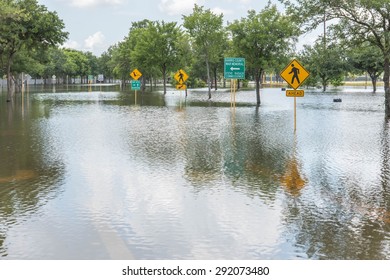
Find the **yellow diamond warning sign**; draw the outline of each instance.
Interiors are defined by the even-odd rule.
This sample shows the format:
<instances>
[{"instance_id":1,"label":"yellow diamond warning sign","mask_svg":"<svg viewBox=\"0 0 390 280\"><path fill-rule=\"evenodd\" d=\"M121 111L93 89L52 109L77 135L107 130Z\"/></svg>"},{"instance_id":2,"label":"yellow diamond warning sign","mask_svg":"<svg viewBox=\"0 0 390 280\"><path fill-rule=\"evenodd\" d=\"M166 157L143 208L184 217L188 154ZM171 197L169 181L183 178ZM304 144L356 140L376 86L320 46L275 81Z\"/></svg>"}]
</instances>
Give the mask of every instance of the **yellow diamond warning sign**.
<instances>
[{"instance_id":1,"label":"yellow diamond warning sign","mask_svg":"<svg viewBox=\"0 0 390 280\"><path fill-rule=\"evenodd\" d=\"M138 80L142 75L142 74L138 69L134 69L130 74L130 75L134 80Z\"/></svg>"},{"instance_id":2,"label":"yellow diamond warning sign","mask_svg":"<svg viewBox=\"0 0 390 280\"><path fill-rule=\"evenodd\" d=\"M299 61L295 59L290 62L280 74L280 75L292 88L296 89L301 86L306 79L310 76L310 73L298 62Z\"/></svg>"},{"instance_id":3,"label":"yellow diamond warning sign","mask_svg":"<svg viewBox=\"0 0 390 280\"><path fill-rule=\"evenodd\" d=\"M180 69L174 76L175 80L180 84L184 84L184 83L189 77L188 75L184 70Z\"/></svg>"}]
</instances>

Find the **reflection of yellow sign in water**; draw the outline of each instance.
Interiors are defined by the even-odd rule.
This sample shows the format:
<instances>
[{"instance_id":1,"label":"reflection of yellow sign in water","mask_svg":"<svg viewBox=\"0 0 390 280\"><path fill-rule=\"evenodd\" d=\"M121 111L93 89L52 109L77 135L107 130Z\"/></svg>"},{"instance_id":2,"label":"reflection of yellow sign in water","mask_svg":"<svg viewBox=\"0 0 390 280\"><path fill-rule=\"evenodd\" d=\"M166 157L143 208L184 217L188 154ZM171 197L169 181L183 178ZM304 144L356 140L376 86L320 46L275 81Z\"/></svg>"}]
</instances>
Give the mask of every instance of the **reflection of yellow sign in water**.
<instances>
[{"instance_id":1,"label":"reflection of yellow sign in water","mask_svg":"<svg viewBox=\"0 0 390 280\"><path fill-rule=\"evenodd\" d=\"M280 75L292 88L296 89L300 86L301 86L304 81L310 76L309 72L295 59L290 62L280 74Z\"/></svg>"},{"instance_id":2,"label":"reflection of yellow sign in water","mask_svg":"<svg viewBox=\"0 0 390 280\"><path fill-rule=\"evenodd\" d=\"M294 156L289 162L286 169L286 173L281 177L281 183L290 193L294 195L298 195L300 190L304 188L306 184L306 180L302 177L299 171L299 165L297 160Z\"/></svg>"}]
</instances>

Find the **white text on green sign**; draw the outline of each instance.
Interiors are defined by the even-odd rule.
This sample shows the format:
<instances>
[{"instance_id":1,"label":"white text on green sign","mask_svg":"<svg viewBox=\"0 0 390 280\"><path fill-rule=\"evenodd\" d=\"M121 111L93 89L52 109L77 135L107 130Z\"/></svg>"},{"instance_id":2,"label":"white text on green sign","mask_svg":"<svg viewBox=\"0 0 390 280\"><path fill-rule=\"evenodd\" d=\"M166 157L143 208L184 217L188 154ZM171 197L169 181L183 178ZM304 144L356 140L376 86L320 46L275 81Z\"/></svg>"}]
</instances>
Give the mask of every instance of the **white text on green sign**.
<instances>
[{"instance_id":1,"label":"white text on green sign","mask_svg":"<svg viewBox=\"0 0 390 280\"><path fill-rule=\"evenodd\" d=\"M131 86L132 90L140 90L141 88L141 82L137 80L133 80L132 82L131 80Z\"/></svg>"},{"instance_id":2,"label":"white text on green sign","mask_svg":"<svg viewBox=\"0 0 390 280\"><path fill-rule=\"evenodd\" d=\"M224 78L227 79L245 79L245 58L225 58L224 61Z\"/></svg>"}]
</instances>

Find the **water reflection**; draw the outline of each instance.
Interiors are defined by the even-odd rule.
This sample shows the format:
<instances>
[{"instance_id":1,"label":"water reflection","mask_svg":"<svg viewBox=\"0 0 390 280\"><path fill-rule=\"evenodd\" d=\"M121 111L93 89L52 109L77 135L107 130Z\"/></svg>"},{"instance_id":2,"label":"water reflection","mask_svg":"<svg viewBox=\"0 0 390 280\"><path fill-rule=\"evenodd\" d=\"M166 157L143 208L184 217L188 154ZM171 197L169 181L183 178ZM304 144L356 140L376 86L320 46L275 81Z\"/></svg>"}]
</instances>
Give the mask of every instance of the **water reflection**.
<instances>
[{"instance_id":1,"label":"water reflection","mask_svg":"<svg viewBox=\"0 0 390 280\"><path fill-rule=\"evenodd\" d=\"M285 174L283 174L280 180L281 180L281 184L286 188L286 190L294 196L298 196L299 195L301 190L306 186L307 182L307 180L302 176L301 165L298 158L297 149L297 141L296 136L295 134L294 141L293 153L287 164Z\"/></svg>"},{"instance_id":2,"label":"water reflection","mask_svg":"<svg viewBox=\"0 0 390 280\"><path fill-rule=\"evenodd\" d=\"M390 258L389 213L389 123L384 121L380 105L383 97L364 93L334 93L343 97L343 104L333 104L333 94L310 93L298 103L298 130L293 134L292 103L277 89L264 90L262 108L255 108L253 91L240 92L237 97L237 108L231 108L228 93L222 91L215 94L211 103L203 91L189 92L187 100L177 92L135 94L129 91L120 92L111 88L81 90L77 88L66 90L57 87L55 92L32 92L19 103L0 113L0 151L8 160L0 162L0 219L0 254L2 258L21 259L229 259L386 259Z\"/></svg>"},{"instance_id":3,"label":"water reflection","mask_svg":"<svg viewBox=\"0 0 390 280\"><path fill-rule=\"evenodd\" d=\"M0 115L0 152L2 160L0 166L0 215L1 219L0 234L0 256L4 257L8 255L7 246L5 242L9 228L17 224L38 212L40 207L58 195L60 191L59 184L62 174L62 167L61 162L51 159L45 151L46 147L40 143L41 138L39 126L34 123L34 119L40 116L40 112L31 106L31 101L23 95L16 103L8 104L4 103Z\"/></svg>"}]
</instances>

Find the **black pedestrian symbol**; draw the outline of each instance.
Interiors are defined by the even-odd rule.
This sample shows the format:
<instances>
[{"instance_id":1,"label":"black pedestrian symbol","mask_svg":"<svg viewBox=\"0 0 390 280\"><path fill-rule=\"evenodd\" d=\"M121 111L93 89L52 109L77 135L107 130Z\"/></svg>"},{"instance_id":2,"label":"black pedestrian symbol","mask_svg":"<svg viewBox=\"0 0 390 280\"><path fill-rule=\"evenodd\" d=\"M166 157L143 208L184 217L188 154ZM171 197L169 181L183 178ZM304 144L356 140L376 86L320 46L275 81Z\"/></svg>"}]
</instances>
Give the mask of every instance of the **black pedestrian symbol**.
<instances>
[{"instance_id":1,"label":"black pedestrian symbol","mask_svg":"<svg viewBox=\"0 0 390 280\"><path fill-rule=\"evenodd\" d=\"M179 76L178 74L179 79L178 80L179 84L185 83L184 82L184 75L180 70L179 72Z\"/></svg>"},{"instance_id":2,"label":"black pedestrian symbol","mask_svg":"<svg viewBox=\"0 0 390 280\"><path fill-rule=\"evenodd\" d=\"M133 75L134 78L137 77L137 74L134 70Z\"/></svg>"},{"instance_id":3,"label":"black pedestrian symbol","mask_svg":"<svg viewBox=\"0 0 390 280\"><path fill-rule=\"evenodd\" d=\"M298 84L300 84L299 76L300 72L300 70L293 65L295 64L290 65L292 66L292 68L290 72L289 73L289 74L293 74L293 75L292 79L291 84L293 84L295 79L297 80Z\"/></svg>"}]
</instances>

